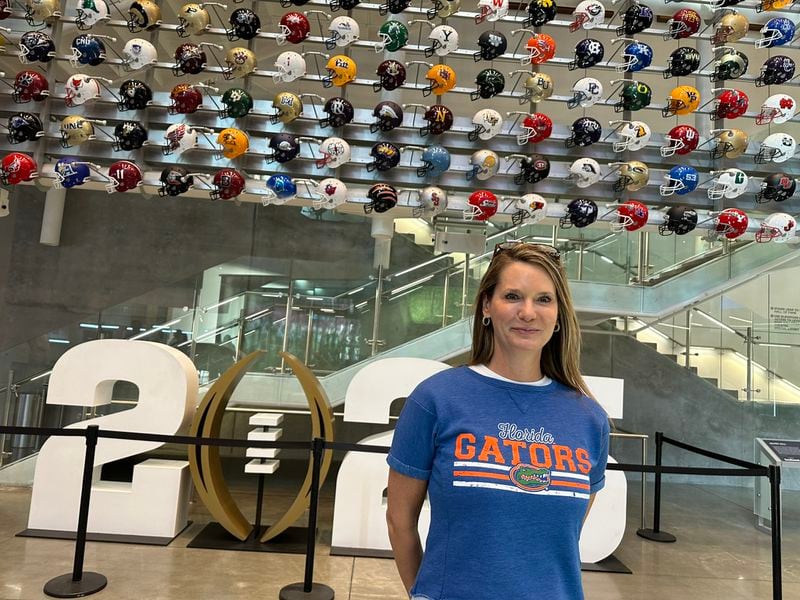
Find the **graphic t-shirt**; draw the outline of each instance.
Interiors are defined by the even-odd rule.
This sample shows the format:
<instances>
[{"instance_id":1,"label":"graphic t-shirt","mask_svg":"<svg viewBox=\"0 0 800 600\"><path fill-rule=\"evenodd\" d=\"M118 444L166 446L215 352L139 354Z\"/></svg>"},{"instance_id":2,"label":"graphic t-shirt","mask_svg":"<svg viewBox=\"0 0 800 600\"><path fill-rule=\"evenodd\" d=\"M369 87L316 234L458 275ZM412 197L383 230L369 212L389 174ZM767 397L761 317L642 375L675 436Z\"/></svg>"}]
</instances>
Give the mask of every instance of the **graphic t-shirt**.
<instances>
[{"instance_id":1,"label":"graphic t-shirt","mask_svg":"<svg viewBox=\"0 0 800 600\"><path fill-rule=\"evenodd\" d=\"M431 508L431 524L422 563L411 594L434 600L583 600L578 540L589 497L604 487L609 435L608 417L598 403L555 381L537 387L484 376L464 366L440 372L420 384L408 397L394 433L392 447L387 460L391 468L404 475L427 481Z\"/></svg>"}]
</instances>

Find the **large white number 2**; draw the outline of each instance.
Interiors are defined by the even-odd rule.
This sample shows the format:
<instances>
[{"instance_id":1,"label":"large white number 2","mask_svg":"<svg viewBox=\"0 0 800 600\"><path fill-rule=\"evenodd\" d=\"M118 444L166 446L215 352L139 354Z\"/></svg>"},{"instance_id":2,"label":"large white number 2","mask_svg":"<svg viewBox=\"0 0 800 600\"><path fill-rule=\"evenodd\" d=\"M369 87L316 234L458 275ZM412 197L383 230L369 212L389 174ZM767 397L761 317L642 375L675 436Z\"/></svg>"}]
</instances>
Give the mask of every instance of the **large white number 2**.
<instances>
[{"instance_id":1,"label":"large white number 2","mask_svg":"<svg viewBox=\"0 0 800 600\"><path fill-rule=\"evenodd\" d=\"M109 403L115 381L127 381L137 385L139 392L138 404L132 409L71 424L68 428L83 428L96 424L103 430L112 430L173 435L186 429L197 404L198 388L197 372L189 358L177 350L166 345L143 341L99 340L78 345L64 354L56 364L51 375L47 400L48 405L99 406ZM190 481L187 461L149 459L135 466L132 483L100 481L100 469L103 464L159 448L162 443L99 438L96 452L88 531L94 533L173 538L186 525ZM57 531L76 531L85 443L83 437L52 437L42 447L37 460L28 524L29 529Z\"/></svg>"}]
</instances>

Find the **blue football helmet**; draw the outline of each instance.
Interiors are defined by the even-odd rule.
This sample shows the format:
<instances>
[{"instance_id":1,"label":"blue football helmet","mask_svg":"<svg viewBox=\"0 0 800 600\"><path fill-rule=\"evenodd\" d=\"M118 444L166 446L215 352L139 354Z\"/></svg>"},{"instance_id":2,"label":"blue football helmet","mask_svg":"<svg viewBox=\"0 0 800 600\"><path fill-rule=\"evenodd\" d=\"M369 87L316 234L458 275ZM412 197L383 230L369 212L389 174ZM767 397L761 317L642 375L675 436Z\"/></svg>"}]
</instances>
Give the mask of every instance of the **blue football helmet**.
<instances>
[{"instance_id":1,"label":"blue football helmet","mask_svg":"<svg viewBox=\"0 0 800 600\"><path fill-rule=\"evenodd\" d=\"M422 154L422 158L423 166L417 167L417 176L422 177L429 176L437 178L449 170L451 163L451 157L449 151L442 146L438 145L433 145L426 147Z\"/></svg>"},{"instance_id":2,"label":"blue football helmet","mask_svg":"<svg viewBox=\"0 0 800 600\"><path fill-rule=\"evenodd\" d=\"M625 48L622 55L623 63L617 67L617 71L622 72L635 72L643 70L651 65L653 57L653 50L648 44L636 41L628 44Z\"/></svg>"},{"instance_id":3,"label":"blue football helmet","mask_svg":"<svg viewBox=\"0 0 800 600\"><path fill-rule=\"evenodd\" d=\"M661 185L659 191L662 196L666 196L674 194L681 195L687 194L695 190L699 181L698 171L694 167L688 166L673 166L665 176L667 182L663 185Z\"/></svg>"},{"instance_id":4,"label":"blue football helmet","mask_svg":"<svg viewBox=\"0 0 800 600\"><path fill-rule=\"evenodd\" d=\"M72 156L67 156L59 159L55 165L54 170L56 177L55 185L65 188L70 188L81 185L90 177L90 170L87 164L81 162L79 158Z\"/></svg>"},{"instance_id":5,"label":"blue football helmet","mask_svg":"<svg viewBox=\"0 0 800 600\"><path fill-rule=\"evenodd\" d=\"M761 29L762 38L755 42L756 48L770 48L787 44L791 42L794 37L796 29L794 24L790 19L783 17L777 17L769 20Z\"/></svg>"},{"instance_id":6,"label":"blue football helmet","mask_svg":"<svg viewBox=\"0 0 800 600\"><path fill-rule=\"evenodd\" d=\"M295 196L297 192L297 189L296 185L290 176L283 174L277 174L269 177L266 183L268 189L272 191L279 200L287 200Z\"/></svg>"},{"instance_id":7,"label":"blue football helmet","mask_svg":"<svg viewBox=\"0 0 800 600\"><path fill-rule=\"evenodd\" d=\"M98 38L90 34L81 34L74 38L71 45L72 51L72 55L69 60L73 67L84 65L96 66L102 63L106 57L106 48L103 42Z\"/></svg>"}]
</instances>

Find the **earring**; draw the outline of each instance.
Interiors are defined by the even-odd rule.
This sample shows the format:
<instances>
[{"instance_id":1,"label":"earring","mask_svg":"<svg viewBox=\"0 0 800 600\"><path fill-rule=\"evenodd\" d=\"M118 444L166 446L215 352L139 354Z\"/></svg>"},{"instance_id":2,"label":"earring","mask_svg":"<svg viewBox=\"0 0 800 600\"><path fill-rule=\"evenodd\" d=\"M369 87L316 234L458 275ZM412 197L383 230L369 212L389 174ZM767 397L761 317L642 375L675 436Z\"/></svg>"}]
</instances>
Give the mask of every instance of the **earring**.
<instances>
[{"instance_id":1,"label":"earring","mask_svg":"<svg viewBox=\"0 0 800 600\"><path fill-rule=\"evenodd\" d=\"M560 331L561 330L561 326L559 322L557 322L555 326L553 331L556 332Z\"/></svg>"},{"instance_id":2,"label":"earring","mask_svg":"<svg viewBox=\"0 0 800 600\"><path fill-rule=\"evenodd\" d=\"M491 323L491 318L487 316L484 316L482 320L482 324L486 327L488 327Z\"/></svg>"}]
</instances>

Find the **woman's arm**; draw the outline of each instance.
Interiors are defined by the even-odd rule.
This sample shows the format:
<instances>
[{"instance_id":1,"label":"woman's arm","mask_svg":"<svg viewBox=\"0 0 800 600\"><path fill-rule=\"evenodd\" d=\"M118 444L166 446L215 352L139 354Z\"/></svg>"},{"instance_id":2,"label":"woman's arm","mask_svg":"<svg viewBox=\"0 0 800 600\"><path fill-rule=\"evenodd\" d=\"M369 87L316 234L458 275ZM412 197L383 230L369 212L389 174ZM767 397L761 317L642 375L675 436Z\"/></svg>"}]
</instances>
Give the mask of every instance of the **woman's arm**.
<instances>
[{"instance_id":1,"label":"woman's arm","mask_svg":"<svg viewBox=\"0 0 800 600\"><path fill-rule=\"evenodd\" d=\"M590 495L590 497L589 502L585 513L583 518L582 525L583 526L584 525L587 518L591 509L595 499L596 493L594 493Z\"/></svg>"},{"instance_id":2,"label":"woman's arm","mask_svg":"<svg viewBox=\"0 0 800 600\"><path fill-rule=\"evenodd\" d=\"M386 516L390 541L394 554L395 562L402 581L408 593L415 582L422 558L422 549L417 527L419 515L426 496L428 483L426 481L405 476L390 468L388 483L387 512Z\"/></svg>"}]
</instances>

